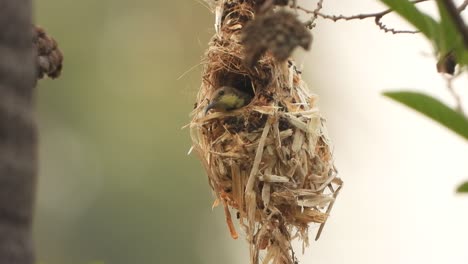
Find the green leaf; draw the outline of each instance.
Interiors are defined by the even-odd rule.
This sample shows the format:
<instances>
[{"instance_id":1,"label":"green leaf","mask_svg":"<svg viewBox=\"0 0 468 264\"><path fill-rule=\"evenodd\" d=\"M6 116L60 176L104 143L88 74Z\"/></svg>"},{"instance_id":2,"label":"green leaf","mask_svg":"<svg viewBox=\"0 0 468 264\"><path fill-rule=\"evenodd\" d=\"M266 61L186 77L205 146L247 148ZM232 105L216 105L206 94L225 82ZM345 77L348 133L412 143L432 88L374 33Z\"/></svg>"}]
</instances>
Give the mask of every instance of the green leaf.
<instances>
[{"instance_id":1,"label":"green leaf","mask_svg":"<svg viewBox=\"0 0 468 264\"><path fill-rule=\"evenodd\" d=\"M466 182L464 183L457 188L457 192L460 193L468 193L468 182Z\"/></svg>"},{"instance_id":2,"label":"green leaf","mask_svg":"<svg viewBox=\"0 0 468 264\"><path fill-rule=\"evenodd\" d=\"M465 66L468 62L468 55L464 45L462 37L456 26L453 18L447 10L445 5L443 4L443 0L437 0L437 4L441 20L440 24L441 40L439 44L439 51L443 56L449 52L455 52L458 64L459 63Z\"/></svg>"},{"instance_id":3,"label":"green leaf","mask_svg":"<svg viewBox=\"0 0 468 264\"><path fill-rule=\"evenodd\" d=\"M457 62L465 66L467 62L467 56L463 41L461 35L458 30L452 17L441 0L437 0L437 4L441 20L440 24L441 28L441 39L439 49L440 54L444 55L450 52L454 52L457 59Z\"/></svg>"},{"instance_id":4,"label":"green leaf","mask_svg":"<svg viewBox=\"0 0 468 264\"><path fill-rule=\"evenodd\" d=\"M441 39L439 49L439 53L445 54L453 50L458 46L462 45L461 39L457 29L451 16L446 9L444 5L441 0L436 0L441 20L440 23L440 27Z\"/></svg>"},{"instance_id":5,"label":"green leaf","mask_svg":"<svg viewBox=\"0 0 468 264\"><path fill-rule=\"evenodd\" d=\"M435 51L440 54L439 59L445 56L450 52L455 52L458 63L462 65L468 65L468 53L464 47L461 37L450 15L442 3L442 0L437 0L437 4L441 20L440 23L438 22L430 16L420 11L414 3L408 0L380 0L396 13L397 13L414 26L430 40L434 46Z\"/></svg>"},{"instance_id":6,"label":"green leaf","mask_svg":"<svg viewBox=\"0 0 468 264\"><path fill-rule=\"evenodd\" d=\"M468 119L460 113L453 110L438 100L422 93L405 91L400 91L398 92L385 92L384 95L409 107L419 112L436 121L468 140Z\"/></svg>"},{"instance_id":7,"label":"green leaf","mask_svg":"<svg viewBox=\"0 0 468 264\"><path fill-rule=\"evenodd\" d=\"M457 59L457 62L462 65L468 65L468 51L465 49L463 50L459 48L455 50Z\"/></svg>"},{"instance_id":8,"label":"green leaf","mask_svg":"<svg viewBox=\"0 0 468 264\"><path fill-rule=\"evenodd\" d=\"M438 23L431 17L425 14L418 9L415 4L407 0L380 0L386 5L408 21L429 39L432 40L438 45L440 41L439 38L440 27Z\"/></svg>"}]
</instances>

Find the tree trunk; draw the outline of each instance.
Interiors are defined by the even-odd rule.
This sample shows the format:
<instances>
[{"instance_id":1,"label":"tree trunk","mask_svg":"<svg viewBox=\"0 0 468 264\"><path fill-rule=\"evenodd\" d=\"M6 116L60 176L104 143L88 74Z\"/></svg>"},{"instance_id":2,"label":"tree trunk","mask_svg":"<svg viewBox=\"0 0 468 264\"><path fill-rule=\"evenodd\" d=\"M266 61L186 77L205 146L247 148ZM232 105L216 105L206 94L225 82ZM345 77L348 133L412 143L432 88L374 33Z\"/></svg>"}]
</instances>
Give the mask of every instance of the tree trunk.
<instances>
[{"instance_id":1,"label":"tree trunk","mask_svg":"<svg viewBox=\"0 0 468 264\"><path fill-rule=\"evenodd\" d=\"M0 264L34 264L34 256L31 230L37 171L37 134L34 113L34 99L35 73L32 44L31 0L0 0Z\"/></svg>"}]
</instances>

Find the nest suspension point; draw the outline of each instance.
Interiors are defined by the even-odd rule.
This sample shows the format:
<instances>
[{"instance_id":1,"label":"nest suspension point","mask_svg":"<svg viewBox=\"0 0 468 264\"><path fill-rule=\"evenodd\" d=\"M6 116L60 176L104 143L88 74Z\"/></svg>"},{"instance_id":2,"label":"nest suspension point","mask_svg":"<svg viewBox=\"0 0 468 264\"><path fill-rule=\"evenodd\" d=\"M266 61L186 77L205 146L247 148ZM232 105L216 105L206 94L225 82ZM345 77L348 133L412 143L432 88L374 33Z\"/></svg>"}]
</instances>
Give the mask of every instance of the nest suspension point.
<instances>
[{"instance_id":1,"label":"nest suspension point","mask_svg":"<svg viewBox=\"0 0 468 264\"><path fill-rule=\"evenodd\" d=\"M316 235L317 240L328 217L333 204L342 184L335 170L330 144L323 119L316 105L317 96L311 93L289 56L295 46L307 48L311 40L310 34L292 13L277 8L272 0L270 10L256 1L236 0L225 0L213 6L216 15L215 32L205 56L203 77L190 127L193 148L198 155L208 176L210 185L216 196L215 205L219 204L224 207L228 227L233 238L237 238L238 234L232 219L231 212L235 213L240 228L245 232L250 251L250 263L295 264L297 260L290 242L296 238L302 240L305 247L309 244L309 226L314 223L319 226ZM229 111L205 111L216 91L224 86L233 87L252 98L242 107Z\"/></svg>"}]
</instances>

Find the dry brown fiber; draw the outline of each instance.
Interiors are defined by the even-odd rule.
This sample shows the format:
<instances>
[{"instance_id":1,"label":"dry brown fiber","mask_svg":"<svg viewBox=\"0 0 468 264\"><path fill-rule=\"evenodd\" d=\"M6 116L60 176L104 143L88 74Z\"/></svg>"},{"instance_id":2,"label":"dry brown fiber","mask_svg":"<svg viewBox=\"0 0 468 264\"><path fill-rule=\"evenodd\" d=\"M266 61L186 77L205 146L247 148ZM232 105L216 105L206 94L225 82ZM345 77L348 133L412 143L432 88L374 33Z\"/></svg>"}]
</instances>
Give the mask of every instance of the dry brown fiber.
<instances>
[{"instance_id":1,"label":"dry brown fiber","mask_svg":"<svg viewBox=\"0 0 468 264\"><path fill-rule=\"evenodd\" d=\"M298 262L290 243L293 239L300 238L306 247L309 242L309 226L314 223L319 225L318 237L330 213L331 208L343 182L338 178L333 162L332 152L325 125L325 121L316 105L317 96L311 93L292 60L283 62L275 60L268 51L253 68L244 65L245 51L241 42L243 26L255 17L256 8L251 1L227 0L213 6L216 17L216 32L211 41L203 62L204 66L203 80L198 94L196 106L192 113L193 118L190 124L190 131L194 149L198 155L208 176L210 184L216 196L216 203L224 206L228 225L232 236L236 238L237 232L231 218L230 209L236 212L240 228L245 232L250 250L250 260L251 264L262 263L292 264ZM204 110L210 97L216 89L226 84L255 93L254 99L248 106L229 112L215 112L205 115Z\"/></svg>"}]
</instances>

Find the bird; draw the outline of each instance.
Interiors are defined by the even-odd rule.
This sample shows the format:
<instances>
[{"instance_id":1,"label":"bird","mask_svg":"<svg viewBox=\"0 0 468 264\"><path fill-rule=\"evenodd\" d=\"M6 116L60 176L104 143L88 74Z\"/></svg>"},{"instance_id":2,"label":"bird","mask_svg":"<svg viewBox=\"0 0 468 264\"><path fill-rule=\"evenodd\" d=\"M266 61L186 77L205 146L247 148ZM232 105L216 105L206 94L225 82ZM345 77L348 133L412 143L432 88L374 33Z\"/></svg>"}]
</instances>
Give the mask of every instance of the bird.
<instances>
[{"instance_id":1,"label":"bird","mask_svg":"<svg viewBox=\"0 0 468 264\"><path fill-rule=\"evenodd\" d=\"M205 109L205 116L208 111L212 109L224 112L233 110L238 109L245 106L251 102L253 96L249 94L233 87L227 86L222 86L214 92L208 105Z\"/></svg>"}]
</instances>

